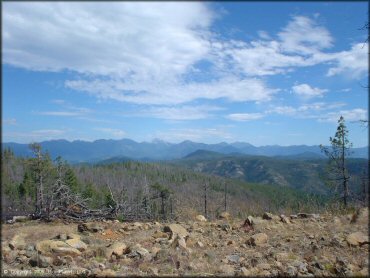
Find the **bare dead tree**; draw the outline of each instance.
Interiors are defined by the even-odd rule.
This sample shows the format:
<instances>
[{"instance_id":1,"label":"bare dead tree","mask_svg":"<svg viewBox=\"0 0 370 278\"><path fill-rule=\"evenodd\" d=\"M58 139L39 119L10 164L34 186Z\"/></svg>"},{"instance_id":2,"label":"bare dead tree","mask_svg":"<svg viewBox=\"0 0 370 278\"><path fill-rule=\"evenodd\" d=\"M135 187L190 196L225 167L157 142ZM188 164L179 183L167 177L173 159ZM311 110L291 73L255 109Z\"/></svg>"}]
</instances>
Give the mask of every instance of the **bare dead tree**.
<instances>
[{"instance_id":1,"label":"bare dead tree","mask_svg":"<svg viewBox=\"0 0 370 278\"><path fill-rule=\"evenodd\" d=\"M208 193L207 195L208 186L207 182L204 182L204 197L203 195L204 199L204 213L206 218L208 218L207 207L207 203Z\"/></svg>"},{"instance_id":2,"label":"bare dead tree","mask_svg":"<svg viewBox=\"0 0 370 278\"><path fill-rule=\"evenodd\" d=\"M225 180L224 182L224 210L226 213L227 209L227 184Z\"/></svg>"}]
</instances>

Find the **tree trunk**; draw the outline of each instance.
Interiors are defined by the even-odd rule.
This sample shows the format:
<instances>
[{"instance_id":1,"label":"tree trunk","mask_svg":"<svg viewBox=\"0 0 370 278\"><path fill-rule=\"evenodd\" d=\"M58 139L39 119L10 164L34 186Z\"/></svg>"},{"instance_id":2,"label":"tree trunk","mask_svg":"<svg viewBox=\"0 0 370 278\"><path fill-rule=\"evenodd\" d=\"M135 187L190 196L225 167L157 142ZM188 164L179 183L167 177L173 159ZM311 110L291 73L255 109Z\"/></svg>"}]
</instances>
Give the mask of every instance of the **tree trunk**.
<instances>
[{"instance_id":1,"label":"tree trunk","mask_svg":"<svg viewBox=\"0 0 370 278\"><path fill-rule=\"evenodd\" d=\"M226 213L227 209L227 185L225 181L224 186L224 210Z\"/></svg>"},{"instance_id":2,"label":"tree trunk","mask_svg":"<svg viewBox=\"0 0 370 278\"><path fill-rule=\"evenodd\" d=\"M342 150L341 157L342 161L341 162L342 169L343 186L344 194L343 196L344 206L347 207L348 196L348 192L347 177L345 171L345 139L344 132L342 132Z\"/></svg>"},{"instance_id":3,"label":"tree trunk","mask_svg":"<svg viewBox=\"0 0 370 278\"><path fill-rule=\"evenodd\" d=\"M204 189L204 209L205 217L208 218L207 211L207 184L205 184Z\"/></svg>"}]
</instances>

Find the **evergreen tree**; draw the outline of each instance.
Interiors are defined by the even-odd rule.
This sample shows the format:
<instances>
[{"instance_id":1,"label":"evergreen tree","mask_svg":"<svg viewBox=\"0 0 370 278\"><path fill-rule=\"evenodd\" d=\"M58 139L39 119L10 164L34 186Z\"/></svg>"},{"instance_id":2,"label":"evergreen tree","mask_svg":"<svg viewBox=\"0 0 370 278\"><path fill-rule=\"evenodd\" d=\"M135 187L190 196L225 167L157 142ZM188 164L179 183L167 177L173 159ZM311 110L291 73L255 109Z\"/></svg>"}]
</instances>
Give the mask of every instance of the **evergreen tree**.
<instances>
[{"instance_id":1,"label":"evergreen tree","mask_svg":"<svg viewBox=\"0 0 370 278\"><path fill-rule=\"evenodd\" d=\"M338 184L335 185L341 185L341 188L343 203L345 207L348 205L349 193L348 182L350 178L346 164L346 159L350 154L350 149L352 146L348 139L348 131L343 116L341 116L338 121L338 125L334 138L330 137L331 148L325 147L321 145L320 146L321 149L329 159L329 164L331 173L334 177L330 179Z\"/></svg>"}]
</instances>

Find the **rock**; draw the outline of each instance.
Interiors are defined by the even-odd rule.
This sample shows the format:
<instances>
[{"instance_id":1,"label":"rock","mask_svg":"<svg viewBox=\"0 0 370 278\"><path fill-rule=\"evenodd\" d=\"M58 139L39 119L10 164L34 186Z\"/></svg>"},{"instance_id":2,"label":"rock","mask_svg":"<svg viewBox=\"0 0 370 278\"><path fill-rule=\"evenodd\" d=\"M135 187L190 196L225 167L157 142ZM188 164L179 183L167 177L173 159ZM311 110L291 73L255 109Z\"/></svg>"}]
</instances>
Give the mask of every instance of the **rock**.
<instances>
[{"instance_id":1,"label":"rock","mask_svg":"<svg viewBox=\"0 0 370 278\"><path fill-rule=\"evenodd\" d=\"M177 235L172 244L172 247L176 248L177 247L178 247L184 250L188 250L187 249L185 238L178 235Z\"/></svg>"},{"instance_id":2,"label":"rock","mask_svg":"<svg viewBox=\"0 0 370 278\"><path fill-rule=\"evenodd\" d=\"M361 232L354 232L356 233L351 233L351 234L347 236L346 241L347 241L349 245L356 246L362 245L364 244L368 244L369 242L369 237L364 234Z\"/></svg>"},{"instance_id":3,"label":"rock","mask_svg":"<svg viewBox=\"0 0 370 278\"><path fill-rule=\"evenodd\" d=\"M87 249L87 245L82 241L79 239L75 238L73 239L69 239L65 241L66 243L72 247L77 249L78 250L82 252L86 250Z\"/></svg>"},{"instance_id":4,"label":"rock","mask_svg":"<svg viewBox=\"0 0 370 278\"><path fill-rule=\"evenodd\" d=\"M89 231L87 232L92 232L94 233L99 232L105 230L100 225L94 222L90 222L88 223L83 223L78 225L78 231L80 232Z\"/></svg>"},{"instance_id":5,"label":"rock","mask_svg":"<svg viewBox=\"0 0 370 278\"><path fill-rule=\"evenodd\" d=\"M227 276L233 276L234 274L234 268L232 266L225 264L227 265L221 265L219 268L219 273L223 274Z\"/></svg>"},{"instance_id":6,"label":"rock","mask_svg":"<svg viewBox=\"0 0 370 278\"><path fill-rule=\"evenodd\" d=\"M197 241L196 245L201 248L205 247L204 246L204 244L202 242L198 241Z\"/></svg>"},{"instance_id":7,"label":"rock","mask_svg":"<svg viewBox=\"0 0 370 278\"><path fill-rule=\"evenodd\" d=\"M201 222L205 222L208 220L202 215L197 215L195 218L196 220Z\"/></svg>"},{"instance_id":8,"label":"rock","mask_svg":"<svg viewBox=\"0 0 370 278\"><path fill-rule=\"evenodd\" d=\"M29 263L32 267L36 267L46 268L51 265L53 264L53 259L50 257L49 257L42 255L36 255L31 258L30 257Z\"/></svg>"},{"instance_id":9,"label":"rock","mask_svg":"<svg viewBox=\"0 0 370 278\"><path fill-rule=\"evenodd\" d=\"M253 226L254 224L254 218L252 216L248 216L246 219L246 221L249 225Z\"/></svg>"},{"instance_id":10,"label":"rock","mask_svg":"<svg viewBox=\"0 0 370 278\"><path fill-rule=\"evenodd\" d=\"M125 243L121 242L116 242L111 245L105 250L105 257L109 259L112 255L115 255L119 257L126 253L128 250L128 249Z\"/></svg>"},{"instance_id":11,"label":"rock","mask_svg":"<svg viewBox=\"0 0 370 278\"><path fill-rule=\"evenodd\" d=\"M226 257L229 262L234 263L234 264L239 262L240 260L240 256L238 255L230 255Z\"/></svg>"},{"instance_id":12,"label":"rock","mask_svg":"<svg viewBox=\"0 0 370 278\"><path fill-rule=\"evenodd\" d=\"M297 271L295 267L291 266L288 266L285 272L285 275L292 277L297 275Z\"/></svg>"},{"instance_id":13,"label":"rock","mask_svg":"<svg viewBox=\"0 0 370 278\"><path fill-rule=\"evenodd\" d=\"M5 253L7 254L2 253L2 257L5 257L3 258L5 263L10 264L14 263L14 260L15 262L17 256L17 252L15 251L11 251L10 249L10 252Z\"/></svg>"},{"instance_id":14,"label":"rock","mask_svg":"<svg viewBox=\"0 0 370 278\"><path fill-rule=\"evenodd\" d=\"M13 216L13 220L12 218L13 223L18 222L24 222L31 219L29 216Z\"/></svg>"},{"instance_id":15,"label":"rock","mask_svg":"<svg viewBox=\"0 0 370 278\"><path fill-rule=\"evenodd\" d=\"M67 234L60 234L56 236L55 239L58 239L63 241L67 240Z\"/></svg>"},{"instance_id":16,"label":"rock","mask_svg":"<svg viewBox=\"0 0 370 278\"><path fill-rule=\"evenodd\" d=\"M291 223L290 219L286 216L282 214L281 216L280 214L280 221L284 223L289 224Z\"/></svg>"},{"instance_id":17,"label":"rock","mask_svg":"<svg viewBox=\"0 0 370 278\"><path fill-rule=\"evenodd\" d=\"M368 225L369 221L369 209L368 207L364 207L359 209L353 214L351 221L351 223L362 224Z\"/></svg>"},{"instance_id":18,"label":"rock","mask_svg":"<svg viewBox=\"0 0 370 278\"><path fill-rule=\"evenodd\" d=\"M267 243L268 237L265 233L258 233L254 235L249 238L248 243L254 246L259 246L263 245Z\"/></svg>"},{"instance_id":19,"label":"rock","mask_svg":"<svg viewBox=\"0 0 370 278\"><path fill-rule=\"evenodd\" d=\"M221 212L218 218L220 219L224 219L229 220L231 217L230 213L226 212L222 212L222 214Z\"/></svg>"},{"instance_id":20,"label":"rock","mask_svg":"<svg viewBox=\"0 0 370 278\"><path fill-rule=\"evenodd\" d=\"M219 225L219 228L222 228L220 229L227 232L231 231L232 227L227 223L222 223L224 224Z\"/></svg>"},{"instance_id":21,"label":"rock","mask_svg":"<svg viewBox=\"0 0 370 278\"><path fill-rule=\"evenodd\" d=\"M251 272L245 267L242 267L240 270L240 274L243 276L251 276Z\"/></svg>"},{"instance_id":22,"label":"rock","mask_svg":"<svg viewBox=\"0 0 370 278\"><path fill-rule=\"evenodd\" d=\"M74 256L78 256L82 253L77 249L72 247L66 243L62 241L45 240L38 242L36 245L36 250L41 254L47 254L54 253L61 256L65 256L67 255Z\"/></svg>"},{"instance_id":23,"label":"rock","mask_svg":"<svg viewBox=\"0 0 370 278\"><path fill-rule=\"evenodd\" d=\"M24 249L26 246L24 238L18 235L15 235L11 240L9 243L9 247L13 250L17 249L21 250L19 249Z\"/></svg>"},{"instance_id":24,"label":"rock","mask_svg":"<svg viewBox=\"0 0 370 278\"><path fill-rule=\"evenodd\" d=\"M130 253L127 255L132 258L133 258L137 257L147 259L147 260L151 258L149 251L146 249L142 247L138 244L136 244L136 245L130 248Z\"/></svg>"},{"instance_id":25,"label":"rock","mask_svg":"<svg viewBox=\"0 0 370 278\"><path fill-rule=\"evenodd\" d=\"M81 239L81 236L77 234L72 233L68 233L67 235L67 239Z\"/></svg>"},{"instance_id":26,"label":"rock","mask_svg":"<svg viewBox=\"0 0 370 278\"><path fill-rule=\"evenodd\" d=\"M274 217L274 215L268 212L264 212L264 213L262 217L263 219L268 220L272 220Z\"/></svg>"},{"instance_id":27,"label":"rock","mask_svg":"<svg viewBox=\"0 0 370 278\"><path fill-rule=\"evenodd\" d=\"M171 224L164 227L164 232L169 233L170 233L171 237L171 239L175 238L176 234L177 235L184 237L187 237L189 234L187 230L182 226L179 224Z\"/></svg>"},{"instance_id":28,"label":"rock","mask_svg":"<svg viewBox=\"0 0 370 278\"><path fill-rule=\"evenodd\" d=\"M168 238L168 234L160 231L157 231L151 236L156 239L159 238Z\"/></svg>"},{"instance_id":29,"label":"rock","mask_svg":"<svg viewBox=\"0 0 370 278\"><path fill-rule=\"evenodd\" d=\"M298 213L297 216L299 218L307 218L314 219L318 219L320 218L319 214L314 214L302 213Z\"/></svg>"}]
</instances>

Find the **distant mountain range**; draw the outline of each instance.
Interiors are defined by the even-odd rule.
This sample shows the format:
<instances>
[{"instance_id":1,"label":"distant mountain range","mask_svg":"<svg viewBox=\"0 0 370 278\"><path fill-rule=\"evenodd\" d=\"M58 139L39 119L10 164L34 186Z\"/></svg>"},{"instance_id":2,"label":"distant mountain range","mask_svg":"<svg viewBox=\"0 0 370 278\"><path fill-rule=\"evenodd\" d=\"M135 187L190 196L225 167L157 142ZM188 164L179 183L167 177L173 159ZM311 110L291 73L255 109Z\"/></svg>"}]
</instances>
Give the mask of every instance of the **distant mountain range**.
<instances>
[{"instance_id":1,"label":"distant mountain range","mask_svg":"<svg viewBox=\"0 0 370 278\"><path fill-rule=\"evenodd\" d=\"M184 141L180 143L170 143L157 139L150 142L136 142L130 139L114 140L106 140L102 139L91 142L76 140L78 141L56 140L44 141L40 143L44 151L48 151L52 158L59 156L72 163L87 162L98 162L104 160L118 161L131 159L144 161L169 160L182 158L199 150L210 151L223 154L244 155L255 155L275 157L289 157L292 159L302 159L325 158L321 152L319 146L296 145L292 146L282 146L276 145L256 147L248 143L241 142L227 143L223 142L216 144L208 144L189 141ZM27 144L10 143L2 143L3 148L11 148L16 155L21 156L30 156L31 152ZM353 152L352 157L361 158L368 158L368 147L353 148Z\"/></svg>"}]
</instances>

